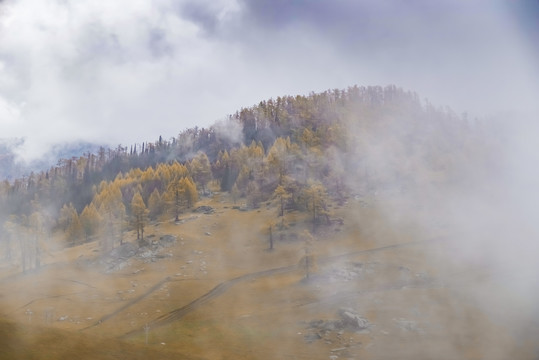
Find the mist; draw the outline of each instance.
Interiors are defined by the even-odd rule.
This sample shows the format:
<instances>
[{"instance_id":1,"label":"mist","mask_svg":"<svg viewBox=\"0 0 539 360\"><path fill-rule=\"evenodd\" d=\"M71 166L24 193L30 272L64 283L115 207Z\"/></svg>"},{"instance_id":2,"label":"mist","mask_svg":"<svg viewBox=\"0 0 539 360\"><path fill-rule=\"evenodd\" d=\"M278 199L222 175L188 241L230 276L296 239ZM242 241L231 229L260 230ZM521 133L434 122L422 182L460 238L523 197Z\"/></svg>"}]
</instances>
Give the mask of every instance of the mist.
<instances>
[{"instance_id":1,"label":"mist","mask_svg":"<svg viewBox=\"0 0 539 360\"><path fill-rule=\"evenodd\" d=\"M451 106L457 113L468 112L471 117L489 115L508 110L528 111L535 103L533 94L537 93L536 43L533 37L537 30L528 19L535 9L534 2L479 1L472 4L463 1L430 3L426 2L373 4L367 1L307 2L226 1L212 2L135 2L128 8L119 5L23 0L14 0L1 3L0 20L0 124L2 137L25 138L25 147L18 152L21 159L34 159L55 143L68 141L74 137L90 142L103 142L113 145L139 143L161 136L173 136L185 128L208 125L240 108L271 97L300 94L353 85L380 85L393 84L416 91L435 103Z\"/></svg>"},{"instance_id":2,"label":"mist","mask_svg":"<svg viewBox=\"0 0 539 360\"><path fill-rule=\"evenodd\" d=\"M332 327L340 320L313 318L351 304L365 312L365 333L354 334L356 344L373 342L374 354L389 354L398 346L372 340L409 332L427 344L426 333L441 343L443 358L462 357L464 344L476 342L479 355L466 353L469 358L508 358L526 351L537 352L532 337L539 332L539 278L538 159L539 31L535 22L539 7L535 1L423 1L374 3L370 1L251 1L247 0L131 2L129 6L88 2L15 0L0 2L0 137L21 164L31 164L66 143L125 145L147 143L164 136L163 148L179 146L164 157L169 166L177 159L186 164L199 155L196 140L201 127L210 128L204 139L238 147L247 137L238 114L261 101L289 95L305 95L359 84L373 103L342 115L346 143L307 153L287 175L307 181L310 164L327 163L331 177L323 178L323 186L342 177L347 196L333 194L336 218L327 220L327 229L315 234L315 215L311 229L309 205L305 222L294 212L279 231L276 220L266 220L275 214L275 198L259 201L229 188L199 192L202 210L187 209L179 221L152 219L149 247L137 253L135 234L126 230L128 246L117 246L120 262L95 240L62 252L43 254L51 263L70 263L77 250L76 273L70 281L86 284L82 309L92 316L57 326L117 336L141 336L144 325L152 327L153 345L174 341L164 323L186 309L221 297L227 311L214 307L186 318L204 334L214 319L224 319L216 333L228 335L226 325L275 321L286 329L266 336L287 336L280 349L263 349L268 359L291 354L311 340L321 349L319 333L303 342L305 326L288 320L297 312L304 322ZM235 176L253 184L252 193L277 181L277 172L263 173L273 141L279 136L264 123L273 119L253 109L255 133L266 126L265 149L253 141L254 160L242 158ZM148 204L151 192L144 182L141 170L114 176L85 194L74 192L80 208L117 180L122 201L140 191ZM32 225L8 226L3 229L24 246L33 265L39 258ZM302 279L309 253L320 258L310 281ZM222 356L207 335L194 338L212 351L210 357ZM147 313L149 298L159 290L159 313ZM276 250L270 252L264 243L268 230L276 238ZM401 92L412 101L403 108L391 96ZM472 327L474 338L461 340L460 327ZM43 212L56 214L63 204L49 203ZM74 180L87 169L84 165L68 171ZM23 319L21 309L9 303L10 315ZM499 328L507 333L507 343L496 343ZM196 280L192 296L180 286ZM51 222L44 233L60 232L59 225ZM262 310L249 302L255 298L271 310ZM58 273L46 278L55 290ZM214 161L213 172L230 170ZM114 242L121 224L107 235ZM399 87L373 88L361 86L395 84ZM386 320L378 304L389 306ZM162 242L174 233L174 246ZM64 311L78 312L65 300ZM93 253L105 254L98 262L91 259ZM128 158L127 152L117 155L118 163ZM400 330L388 327L389 315ZM283 284L283 293L268 290ZM40 200L28 198L27 209ZM19 297L37 296L29 289ZM88 155L88 168L98 163ZM7 221L10 208L0 211ZM107 320L118 315L118 326ZM201 166L188 164L189 172ZM231 224L218 217L230 216ZM255 297L267 291L267 299ZM439 351L428 348L423 355Z\"/></svg>"}]
</instances>

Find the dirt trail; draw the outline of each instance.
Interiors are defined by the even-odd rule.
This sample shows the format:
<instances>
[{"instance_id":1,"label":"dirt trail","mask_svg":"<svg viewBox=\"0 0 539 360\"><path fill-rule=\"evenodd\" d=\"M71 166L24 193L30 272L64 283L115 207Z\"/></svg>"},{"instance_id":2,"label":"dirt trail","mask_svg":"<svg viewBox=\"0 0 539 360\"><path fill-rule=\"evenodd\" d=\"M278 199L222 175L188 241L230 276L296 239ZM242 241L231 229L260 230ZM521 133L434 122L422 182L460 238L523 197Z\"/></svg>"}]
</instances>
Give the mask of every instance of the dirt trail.
<instances>
[{"instance_id":1,"label":"dirt trail","mask_svg":"<svg viewBox=\"0 0 539 360\"><path fill-rule=\"evenodd\" d=\"M189 313L195 310L205 303L217 297L225 292L234 285L238 283L273 275L294 271L301 268L301 264L297 264L288 266L270 269L247 274L222 282L203 295L195 299L186 305L162 315L146 324L152 328L160 327L175 321L179 320ZM439 238L391 245L370 249L351 252L344 254L317 259L319 263L328 263L336 260L354 256L397 248L423 244L443 240ZM167 278L154 286L149 291L142 296L129 302L113 313L102 317L94 326L108 319L129 307L151 293L171 278ZM144 329L137 329L124 334L122 338L144 333ZM389 288L402 287L402 283L397 286L393 285Z\"/></svg>"},{"instance_id":2,"label":"dirt trail","mask_svg":"<svg viewBox=\"0 0 539 360\"><path fill-rule=\"evenodd\" d=\"M156 283L144 293L140 296L130 300L122 306L113 312L105 315L101 317L101 318L91 325L79 330L83 331L94 327L108 320L128 308L142 300L157 290L164 284L172 280L170 277L167 277L162 280Z\"/></svg>"}]
</instances>

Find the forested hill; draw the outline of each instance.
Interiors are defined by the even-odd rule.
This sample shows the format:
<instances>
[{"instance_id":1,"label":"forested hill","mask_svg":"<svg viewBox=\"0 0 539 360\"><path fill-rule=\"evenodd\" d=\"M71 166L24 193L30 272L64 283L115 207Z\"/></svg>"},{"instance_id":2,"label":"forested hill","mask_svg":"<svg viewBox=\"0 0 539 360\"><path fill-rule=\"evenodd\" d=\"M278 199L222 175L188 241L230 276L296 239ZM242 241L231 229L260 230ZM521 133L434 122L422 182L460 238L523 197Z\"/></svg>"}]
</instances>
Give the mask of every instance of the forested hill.
<instances>
[{"instance_id":1,"label":"forested hill","mask_svg":"<svg viewBox=\"0 0 539 360\"><path fill-rule=\"evenodd\" d=\"M4 246L22 233L32 234L38 243L52 234L64 234L67 243L87 240L99 236L109 238L108 248L121 241L123 231L142 227L145 221L175 216L196 204L197 198L217 189L230 193L252 207L257 207L260 202L278 198L283 206L300 210L315 208L315 221L322 221L326 213L325 204L328 200L342 201L351 194L364 194L380 190L411 191L424 187L458 182L464 169L488 170L492 151L484 136L485 129L478 123L471 123L464 117L421 101L417 94L393 86L381 87L354 87L343 90L334 90L302 96L286 96L261 102L257 105L242 109L224 121L207 128L194 128L181 132L177 137L112 149L101 148L95 153L88 153L80 157L60 160L57 166L24 178L0 184L0 224L5 228L0 232ZM28 268L34 260L29 254L24 267Z\"/></svg>"}]
</instances>

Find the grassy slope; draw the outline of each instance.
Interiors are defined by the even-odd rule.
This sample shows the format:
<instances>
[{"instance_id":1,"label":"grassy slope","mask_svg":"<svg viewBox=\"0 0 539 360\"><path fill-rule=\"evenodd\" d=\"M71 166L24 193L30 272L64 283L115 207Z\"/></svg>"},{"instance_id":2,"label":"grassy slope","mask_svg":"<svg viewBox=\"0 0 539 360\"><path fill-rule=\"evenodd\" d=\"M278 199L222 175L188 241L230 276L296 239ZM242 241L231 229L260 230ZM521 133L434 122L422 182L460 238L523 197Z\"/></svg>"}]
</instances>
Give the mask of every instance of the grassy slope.
<instances>
[{"instance_id":1,"label":"grassy slope","mask_svg":"<svg viewBox=\"0 0 539 360\"><path fill-rule=\"evenodd\" d=\"M200 201L216 209L214 215L184 213L182 225L166 222L148 227L147 235L175 234L179 243L162 251L164 257L153 262L131 259L125 268L110 274L82 265L81 259L93 257L97 243L51 253L47 266L39 273L2 279L0 283L2 312L9 320L0 321L0 358L51 359L73 358L92 359L200 358L211 359L281 359L286 358L327 359L335 348L347 348L335 353L342 357L369 359L404 358L474 359L489 358L530 358L530 354L503 326L492 321L460 289L471 284L468 275L458 277L459 264L452 264L443 243L420 244L352 255L327 261L332 256L437 237L438 233L424 234L405 222L387 225L374 207L362 207L358 201L352 200L342 208L333 208L335 215L344 219L344 225L335 224L319 229L312 249L317 259L316 277L308 282L303 281L304 272L300 267L284 273L249 278L233 284L224 292L188 312L178 321L151 328L146 346L142 327L166 313L183 307L221 283L236 277L269 269L298 264L304 253L303 242L293 238L300 237L305 227L301 214L287 214L287 220L290 225L284 234L288 240L276 241L276 250L268 251L267 223L276 220L274 207L244 212L232 209L232 205L224 196ZM305 325L315 319L335 319L337 309L344 306L358 310L376 326L368 333L335 332L315 342L307 343L303 337L310 332ZM324 275L351 262L369 265L374 270L351 281L330 281ZM45 328L40 313L51 307L56 310L55 319L66 314L70 320L54 322ZM416 274L422 274L448 284L431 286L415 282ZM421 331L407 331L397 326L402 319L414 321ZM96 326L87 328L101 318L122 308L131 300L133 304ZM25 310L31 308L35 314L30 327ZM163 284L148 294L152 286L168 278ZM138 333L125 337L124 335L138 329Z\"/></svg>"},{"instance_id":2,"label":"grassy slope","mask_svg":"<svg viewBox=\"0 0 539 360\"><path fill-rule=\"evenodd\" d=\"M0 359L33 359L37 360L54 359L153 359L198 359L193 356L188 356L177 351L172 352L166 349L145 346L141 344L126 343L115 339L105 339L69 331L50 328L23 325L0 319Z\"/></svg>"}]
</instances>

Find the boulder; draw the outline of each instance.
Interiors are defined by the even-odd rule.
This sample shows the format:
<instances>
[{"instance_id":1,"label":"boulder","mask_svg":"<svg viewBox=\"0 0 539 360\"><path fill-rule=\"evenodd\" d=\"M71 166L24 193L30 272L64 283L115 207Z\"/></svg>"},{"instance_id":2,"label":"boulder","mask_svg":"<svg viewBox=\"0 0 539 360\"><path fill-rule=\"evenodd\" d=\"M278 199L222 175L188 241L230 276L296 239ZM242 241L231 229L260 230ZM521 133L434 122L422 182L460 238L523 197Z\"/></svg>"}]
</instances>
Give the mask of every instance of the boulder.
<instances>
[{"instance_id":1,"label":"boulder","mask_svg":"<svg viewBox=\"0 0 539 360\"><path fill-rule=\"evenodd\" d=\"M176 242L177 240L176 236L172 235L164 235L159 238L159 241L164 244L172 244Z\"/></svg>"},{"instance_id":2,"label":"boulder","mask_svg":"<svg viewBox=\"0 0 539 360\"><path fill-rule=\"evenodd\" d=\"M208 206L199 206L193 211L199 213L210 214L214 213L214 209L212 207Z\"/></svg>"},{"instance_id":3,"label":"boulder","mask_svg":"<svg viewBox=\"0 0 539 360\"><path fill-rule=\"evenodd\" d=\"M345 325L346 326L353 329L357 331L364 330L368 329L371 325L369 321L361 316L353 310L348 308L340 308L338 313L342 320Z\"/></svg>"}]
</instances>

